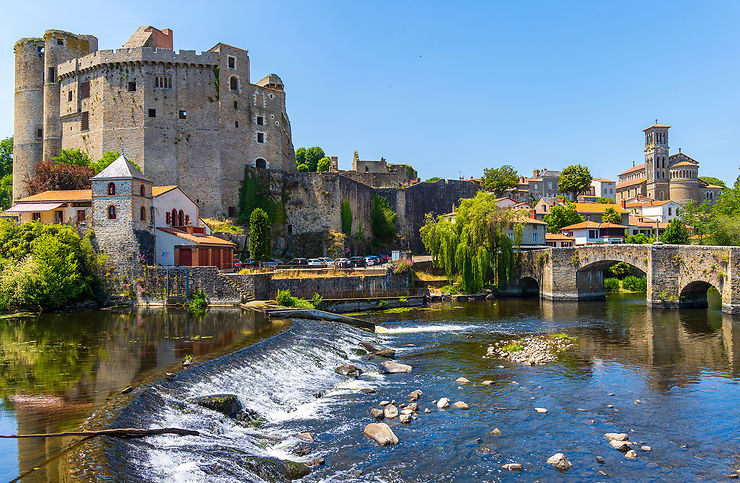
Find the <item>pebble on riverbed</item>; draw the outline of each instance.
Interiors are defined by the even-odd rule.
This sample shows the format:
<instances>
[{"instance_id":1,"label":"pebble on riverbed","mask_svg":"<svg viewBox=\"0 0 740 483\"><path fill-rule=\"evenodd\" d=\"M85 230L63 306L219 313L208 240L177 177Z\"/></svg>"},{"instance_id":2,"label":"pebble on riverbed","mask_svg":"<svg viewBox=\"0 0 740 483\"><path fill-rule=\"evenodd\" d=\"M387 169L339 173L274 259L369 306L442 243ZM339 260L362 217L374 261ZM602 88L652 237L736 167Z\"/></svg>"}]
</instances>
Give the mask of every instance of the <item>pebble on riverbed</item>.
<instances>
[{"instance_id":1,"label":"pebble on riverbed","mask_svg":"<svg viewBox=\"0 0 740 483\"><path fill-rule=\"evenodd\" d=\"M549 336L528 336L521 339L500 341L488 347L486 357L493 357L506 359L513 362L531 365L539 365L548 363L557 359L557 354L565 350L573 348L576 345L572 338L557 338Z\"/></svg>"}]
</instances>

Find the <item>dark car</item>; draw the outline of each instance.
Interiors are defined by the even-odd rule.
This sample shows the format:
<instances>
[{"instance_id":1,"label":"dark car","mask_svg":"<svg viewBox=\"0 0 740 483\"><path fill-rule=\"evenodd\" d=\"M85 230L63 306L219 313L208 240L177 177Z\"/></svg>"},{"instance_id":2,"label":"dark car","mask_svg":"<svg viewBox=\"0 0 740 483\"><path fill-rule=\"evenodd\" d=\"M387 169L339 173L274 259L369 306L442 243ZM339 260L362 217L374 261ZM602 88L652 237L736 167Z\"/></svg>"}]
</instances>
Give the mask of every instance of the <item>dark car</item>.
<instances>
[{"instance_id":1,"label":"dark car","mask_svg":"<svg viewBox=\"0 0 740 483\"><path fill-rule=\"evenodd\" d=\"M305 258L295 258L290 261L291 266L292 265L299 265L304 266L308 265L308 260Z\"/></svg>"},{"instance_id":2,"label":"dark car","mask_svg":"<svg viewBox=\"0 0 740 483\"><path fill-rule=\"evenodd\" d=\"M258 266L258 262L250 258L242 261L241 262L241 266L244 267L254 267Z\"/></svg>"},{"instance_id":3,"label":"dark car","mask_svg":"<svg viewBox=\"0 0 740 483\"><path fill-rule=\"evenodd\" d=\"M389 255L385 254L378 256L383 264L387 263L391 261L391 257Z\"/></svg>"},{"instance_id":4,"label":"dark car","mask_svg":"<svg viewBox=\"0 0 740 483\"><path fill-rule=\"evenodd\" d=\"M239 270L242 268L242 264L241 260L237 259L233 259L233 267L235 270Z\"/></svg>"},{"instance_id":5,"label":"dark car","mask_svg":"<svg viewBox=\"0 0 740 483\"><path fill-rule=\"evenodd\" d=\"M366 267L367 265L365 258L366 257L361 257L357 256L359 257L351 257L350 260L353 265L353 267Z\"/></svg>"}]
</instances>

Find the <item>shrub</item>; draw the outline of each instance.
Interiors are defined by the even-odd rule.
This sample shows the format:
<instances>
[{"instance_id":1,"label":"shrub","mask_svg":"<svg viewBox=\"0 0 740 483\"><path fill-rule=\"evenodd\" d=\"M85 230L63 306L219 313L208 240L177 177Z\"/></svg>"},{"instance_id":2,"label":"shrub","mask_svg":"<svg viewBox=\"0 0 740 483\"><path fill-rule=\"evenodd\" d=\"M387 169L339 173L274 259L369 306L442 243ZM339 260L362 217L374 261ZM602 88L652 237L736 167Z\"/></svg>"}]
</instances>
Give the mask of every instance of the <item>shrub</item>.
<instances>
[{"instance_id":1,"label":"shrub","mask_svg":"<svg viewBox=\"0 0 740 483\"><path fill-rule=\"evenodd\" d=\"M301 299L292 296L289 290L278 290L276 301L279 305L287 307L304 308L314 308L314 306L311 302Z\"/></svg>"},{"instance_id":2,"label":"shrub","mask_svg":"<svg viewBox=\"0 0 740 483\"><path fill-rule=\"evenodd\" d=\"M460 293L457 287L448 284L440 288L441 293L459 294Z\"/></svg>"},{"instance_id":3,"label":"shrub","mask_svg":"<svg viewBox=\"0 0 740 483\"><path fill-rule=\"evenodd\" d=\"M612 275L616 278L622 279L629 275L633 272L633 268L628 264L624 262L618 262L610 267L608 271Z\"/></svg>"},{"instance_id":4,"label":"shrub","mask_svg":"<svg viewBox=\"0 0 740 483\"><path fill-rule=\"evenodd\" d=\"M619 292L620 288L620 283L618 279L614 278L608 278L604 279L604 285L606 293L614 293Z\"/></svg>"},{"instance_id":5,"label":"shrub","mask_svg":"<svg viewBox=\"0 0 740 483\"><path fill-rule=\"evenodd\" d=\"M409 258L401 258L390 265L390 267L393 273L398 275L399 274L406 273L412 270L414 265L413 260Z\"/></svg>"},{"instance_id":6,"label":"shrub","mask_svg":"<svg viewBox=\"0 0 740 483\"><path fill-rule=\"evenodd\" d=\"M252 258L259 261L269 260L271 253L270 222L267 213L260 208L255 208L252 212L250 216L249 251Z\"/></svg>"},{"instance_id":7,"label":"shrub","mask_svg":"<svg viewBox=\"0 0 740 483\"><path fill-rule=\"evenodd\" d=\"M314 308L319 309L321 308L323 303L323 299L318 293L314 293L311 302Z\"/></svg>"},{"instance_id":8,"label":"shrub","mask_svg":"<svg viewBox=\"0 0 740 483\"><path fill-rule=\"evenodd\" d=\"M628 276L623 279L622 283L622 287L626 290L637 292L647 292L647 278L645 277Z\"/></svg>"},{"instance_id":9,"label":"shrub","mask_svg":"<svg viewBox=\"0 0 740 483\"><path fill-rule=\"evenodd\" d=\"M501 347L501 350L505 352L516 352L521 351L525 348L522 345L516 342L511 342Z\"/></svg>"},{"instance_id":10,"label":"shrub","mask_svg":"<svg viewBox=\"0 0 740 483\"><path fill-rule=\"evenodd\" d=\"M192 310L201 310L208 306L208 302L207 297L205 293L204 293L202 289L198 289L195 293L191 295L189 306Z\"/></svg>"}]
</instances>

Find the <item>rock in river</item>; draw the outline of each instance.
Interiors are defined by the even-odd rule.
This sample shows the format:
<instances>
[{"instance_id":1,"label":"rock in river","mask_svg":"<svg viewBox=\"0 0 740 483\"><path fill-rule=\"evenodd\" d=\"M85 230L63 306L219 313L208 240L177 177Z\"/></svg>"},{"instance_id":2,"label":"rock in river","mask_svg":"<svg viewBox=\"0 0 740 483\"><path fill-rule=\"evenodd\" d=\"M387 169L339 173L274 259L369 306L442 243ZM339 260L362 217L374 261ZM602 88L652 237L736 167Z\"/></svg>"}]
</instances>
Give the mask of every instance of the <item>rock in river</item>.
<instances>
[{"instance_id":1,"label":"rock in river","mask_svg":"<svg viewBox=\"0 0 740 483\"><path fill-rule=\"evenodd\" d=\"M612 440L623 441L627 441L629 436L625 433L605 433L604 436L607 440L612 441Z\"/></svg>"},{"instance_id":2,"label":"rock in river","mask_svg":"<svg viewBox=\"0 0 740 483\"><path fill-rule=\"evenodd\" d=\"M191 402L211 410L219 412L227 416L232 417L236 415L243 407L235 394L217 394L213 395L194 397L188 400Z\"/></svg>"},{"instance_id":3,"label":"rock in river","mask_svg":"<svg viewBox=\"0 0 740 483\"><path fill-rule=\"evenodd\" d=\"M637 454L634 450L630 450L626 452L624 456L629 459L636 459L637 455Z\"/></svg>"},{"instance_id":4,"label":"rock in river","mask_svg":"<svg viewBox=\"0 0 740 483\"><path fill-rule=\"evenodd\" d=\"M315 441L314 438L313 434L309 432L302 432L304 433L299 433L295 436L299 439L306 442L311 442L311 443Z\"/></svg>"},{"instance_id":5,"label":"rock in river","mask_svg":"<svg viewBox=\"0 0 740 483\"><path fill-rule=\"evenodd\" d=\"M351 364L343 365L336 367L335 372L341 375L351 377L357 378L362 374L362 370Z\"/></svg>"},{"instance_id":6,"label":"rock in river","mask_svg":"<svg viewBox=\"0 0 740 483\"><path fill-rule=\"evenodd\" d=\"M491 385L495 382L491 380L485 380L480 383L483 385Z\"/></svg>"},{"instance_id":7,"label":"rock in river","mask_svg":"<svg viewBox=\"0 0 740 483\"><path fill-rule=\"evenodd\" d=\"M630 450L630 446L628 442L617 440L610 440L609 443L614 449L625 452L629 450Z\"/></svg>"},{"instance_id":8,"label":"rock in river","mask_svg":"<svg viewBox=\"0 0 740 483\"><path fill-rule=\"evenodd\" d=\"M453 404L454 407L459 409L466 410L469 408L468 404L462 401L458 401Z\"/></svg>"},{"instance_id":9,"label":"rock in river","mask_svg":"<svg viewBox=\"0 0 740 483\"><path fill-rule=\"evenodd\" d=\"M373 355L380 357L391 359L395 359L395 350L393 349L383 349L378 351Z\"/></svg>"},{"instance_id":10,"label":"rock in river","mask_svg":"<svg viewBox=\"0 0 740 483\"><path fill-rule=\"evenodd\" d=\"M390 444L398 444L399 440L388 425L384 423L369 423L364 430L364 434L372 439L382 446Z\"/></svg>"},{"instance_id":11,"label":"rock in river","mask_svg":"<svg viewBox=\"0 0 740 483\"><path fill-rule=\"evenodd\" d=\"M546 413L547 411L547 409L543 408L535 407L537 408L534 408L536 412L541 413Z\"/></svg>"},{"instance_id":12,"label":"rock in river","mask_svg":"<svg viewBox=\"0 0 740 483\"><path fill-rule=\"evenodd\" d=\"M411 415L409 414L402 414L399 416L399 420L401 423L408 424L411 422Z\"/></svg>"},{"instance_id":13,"label":"rock in river","mask_svg":"<svg viewBox=\"0 0 740 483\"><path fill-rule=\"evenodd\" d=\"M504 469L512 471L522 471L522 465L518 463L508 463L502 465L502 469Z\"/></svg>"},{"instance_id":14,"label":"rock in river","mask_svg":"<svg viewBox=\"0 0 740 483\"><path fill-rule=\"evenodd\" d=\"M399 412L396 406L392 404L390 404L384 407L384 414L386 419L390 419L394 418L398 416Z\"/></svg>"},{"instance_id":15,"label":"rock in river","mask_svg":"<svg viewBox=\"0 0 740 483\"><path fill-rule=\"evenodd\" d=\"M411 401L415 401L419 399L423 394L424 393L420 390L416 390L414 391L413 391L408 395Z\"/></svg>"},{"instance_id":16,"label":"rock in river","mask_svg":"<svg viewBox=\"0 0 740 483\"><path fill-rule=\"evenodd\" d=\"M458 377L455 382L459 384L466 384L470 382L467 378L463 377Z\"/></svg>"},{"instance_id":17,"label":"rock in river","mask_svg":"<svg viewBox=\"0 0 740 483\"><path fill-rule=\"evenodd\" d=\"M257 475L264 481L290 481L299 479L309 474L310 470L305 464L292 461L266 457L250 457L240 460L240 463L251 472Z\"/></svg>"},{"instance_id":18,"label":"rock in river","mask_svg":"<svg viewBox=\"0 0 740 483\"><path fill-rule=\"evenodd\" d=\"M566 456L562 453L557 453L547 459L547 463L561 471L566 471L573 466Z\"/></svg>"},{"instance_id":19,"label":"rock in river","mask_svg":"<svg viewBox=\"0 0 740 483\"><path fill-rule=\"evenodd\" d=\"M451 401L447 398L442 398L436 402L437 406L437 407L441 409L449 407L449 402Z\"/></svg>"},{"instance_id":20,"label":"rock in river","mask_svg":"<svg viewBox=\"0 0 740 483\"><path fill-rule=\"evenodd\" d=\"M412 371L412 366L392 361L385 361L380 364L379 372L384 373L407 373Z\"/></svg>"},{"instance_id":21,"label":"rock in river","mask_svg":"<svg viewBox=\"0 0 740 483\"><path fill-rule=\"evenodd\" d=\"M375 419L383 419L384 417L384 411L381 409L375 408L371 408L370 411L370 415Z\"/></svg>"},{"instance_id":22,"label":"rock in river","mask_svg":"<svg viewBox=\"0 0 740 483\"><path fill-rule=\"evenodd\" d=\"M502 433L498 428L494 428L490 433L490 435L495 436L501 436L502 434Z\"/></svg>"}]
</instances>

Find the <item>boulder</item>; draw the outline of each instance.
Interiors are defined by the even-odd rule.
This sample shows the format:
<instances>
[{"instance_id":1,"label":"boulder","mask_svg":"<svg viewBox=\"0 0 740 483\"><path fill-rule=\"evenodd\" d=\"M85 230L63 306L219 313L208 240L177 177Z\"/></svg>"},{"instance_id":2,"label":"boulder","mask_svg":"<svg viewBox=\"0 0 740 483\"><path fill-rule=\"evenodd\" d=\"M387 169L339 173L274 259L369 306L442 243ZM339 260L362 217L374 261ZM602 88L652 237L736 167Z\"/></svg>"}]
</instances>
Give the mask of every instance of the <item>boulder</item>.
<instances>
[{"instance_id":1,"label":"boulder","mask_svg":"<svg viewBox=\"0 0 740 483\"><path fill-rule=\"evenodd\" d=\"M384 415L386 419L391 419L397 417L399 413L398 408L394 405L390 404L384 407Z\"/></svg>"},{"instance_id":2,"label":"boulder","mask_svg":"<svg viewBox=\"0 0 740 483\"><path fill-rule=\"evenodd\" d=\"M291 453L292 453L298 456L304 456L312 452L313 448L308 444L304 443L301 443L291 448Z\"/></svg>"},{"instance_id":3,"label":"boulder","mask_svg":"<svg viewBox=\"0 0 740 483\"><path fill-rule=\"evenodd\" d=\"M373 388L363 388L359 391L363 394L372 394L376 392L377 391Z\"/></svg>"},{"instance_id":4,"label":"boulder","mask_svg":"<svg viewBox=\"0 0 740 483\"><path fill-rule=\"evenodd\" d=\"M623 441L627 441L629 436L625 433L605 433L604 436L607 440L612 441L612 440Z\"/></svg>"},{"instance_id":5,"label":"boulder","mask_svg":"<svg viewBox=\"0 0 740 483\"><path fill-rule=\"evenodd\" d=\"M614 449L625 452L629 450L630 450L630 446L627 442L618 440L610 440L609 443Z\"/></svg>"},{"instance_id":6,"label":"boulder","mask_svg":"<svg viewBox=\"0 0 740 483\"><path fill-rule=\"evenodd\" d=\"M399 416L399 420L401 423L408 424L411 422L411 414L402 414Z\"/></svg>"},{"instance_id":7,"label":"boulder","mask_svg":"<svg viewBox=\"0 0 740 483\"><path fill-rule=\"evenodd\" d=\"M469 409L469 405L462 401L458 401L453 404L453 406L456 408L460 409L465 410Z\"/></svg>"},{"instance_id":8,"label":"boulder","mask_svg":"<svg viewBox=\"0 0 740 483\"><path fill-rule=\"evenodd\" d=\"M413 391L408 395L411 401L415 401L419 399L423 394L424 393L420 390L416 390L414 391Z\"/></svg>"},{"instance_id":9,"label":"boulder","mask_svg":"<svg viewBox=\"0 0 740 483\"><path fill-rule=\"evenodd\" d=\"M306 442L311 442L312 444L315 440L313 434L309 432L302 432L304 433L299 433L295 436L299 439Z\"/></svg>"},{"instance_id":10,"label":"boulder","mask_svg":"<svg viewBox=\"0 0 740 483\"><path fill-rule=\"evenodd\" d=\"M309 474L310 470L306 464L285 460L280 460L276 458L264 457L246 457L238 460L246 469L255 474L264 481L290 481L299 479Z\"/></svg>"},{"instance_id":11,"label":"boulder","mask_svg":"<svg viewBox=\"0 0 740 483\"><path fill-rule=\"evenodd\" d=\"M238 412L234 416L236 420L249 425L253 427L259 427L264 420L256 411L246 408Z\"/></svg>"},{"instance_id":12,"label":"boulder","mask_svg":"<svg viewBox=\"0 0 740 483\"><path fill-rule=\"evenodd\" d=\"M412 366L395 362L388 360L390 361L385 361L380 364L379 371L384 374L393 373L407 373L412 371Z\"/></svg>"},{"instance_id":13,"label":"boulder","mask_svg":"<svg viewBox=\"0 0 740 483\"><path fill-rule=\"evenodd\" d=\"M501 436L502 434L502 433L498 428L494 428L490 433L491 436Z\"/></svg>"},{"instance_id":14,"label":"boulder","mask_svg":"<svg viewBox=\"0 0 740 483\"><path fill-rule=\"evenodd\" d=\"M362 374L362 370L351 364L343 365L336 368L335 372L343 376L345 376L357 378Z\"/></svg>"},{"instance_id":15,"label":"boulder","mask_svg":"<svg viewBox=\"0 0 740 483\"><path fill-rule=\"evenodd\" d=\"M444 397L439 400L436 402L437 407L441 409L449 407L450 401L448 398Z\"/></svg>"},{"instance_id":16,"label":"boulder","mask_svg":"<svg viewBox=\"0 0 740 483\"><path fill-rule=\"evenodd\" d=\"M242 410L242 405L235 394L216 394L212 395L195 397L189 399L190 402L206 408L223 414L230 417L234 417L238 412Z\"/></svg>"},{"instance_id":17,"label":"boulder","mask_svg":"<svg viewBox=\"0 0 740 483\"><path fill-rule=\"evenodd\" d=\"M643 447L642 445L640 449L644 451L650 451L653 449L649 446L645 445Z\"/></svg>"},{"instance_id":18,"label":"boulder","mask_svg":"<svg viewBox=\"0 0 740 483\"><path fill-rule=\"evenodd\" d=\"M466 384L470 382L467 378L463 377L458 377L455 382L459 384Z\"/></svg>"},{"instance_id":19,"label":"boulder","mask_svg":"<svg viewBox=\"0 0 740 483\"><path fill-rule=\"evenodd\" d=\"M373 354L376 356L390 359L395 359L395 350L393 349L382 349Z\"/></svg>"},{"instance_id":20,"label":"boulder","mask_svg":"<svg viewBox=\"0 0 740 483\"><path fill-rule=\"evenodd\" d=\"M376 408L372 408L371 410L370 408L370 415L375 419L383 419L384 417L384 411L381 409Z\"/></svg>"},{"instance_id":21,"label":"boulder","mask_svg":"<svg viewBox=\"0 0 740 483\"><path fill-rule=\"evenodd\" d=\"M595 458L598 463L603 464L606 462L602 456L596 456Z\"/></svg>"},{"instance_id":22,"label":"boulder","mask_svg":"<svg viewBox=\"0 0 740 483\"><path fill-rule=\"evenodd\" d=\"M383 407L388 405L392 403L390 401L384 400L385 401L381 401L379 404L380 407Z\"/></svg>"},{"instance_id":23,"label":"boulder","mask_svg":"<svg viewBox=\"0 0 740 483\"><path fill-rule=\"evenodd\" d=\"M368 352L372 354L374 354L380 350L379 348L368 342L362 341L364 342L360 342L360 345Z\"/></svg>"},{"instance_id":24,"label":"boulder","mask_svg":"<svg viewBox=\"0 0 740 483\"><path fill-rule=\"evenodd\" d=\"M406 409L408 409L414 412L417 411L418 411L418 404L416 403L411 403L406 406Z\"/></svg>"},{"instance_id":25,"label":"boulder","mask_svg":"<svg viewBox=\"0 0 740 483\"><path fill-rule=\"evenodd\" d=\"M485 380L480 383L483 385L491 385L495 382L491 380Z\"/></svg>"},{"instance_id":26,"label":"boulder","mask_svg":"<svg viewBox=\"0 0 740 483\"><path fill-rule=\"evenodd\" d=\"M310 461L307 465L307 466L312 467L324 465L325 461L323 457L317 457Z\"/></svg>"},{"instance_id":27,"label":"boulder","mask_svg":"<svg viewBox=\"0 0 740 483\"><path fill-rule=\"evenodd\" d=\"M405 408L400 411L401 416L402 415L408 415L410 416L413 412L411 409Z\"/></svg>"},{"instance_id":28,"label":"boulder","mask_svg":"<svg viewBox=\"0 0 740 483\"><path fill-rule=\"evenodd\" d=\"M372 439L381 446L392 444L398 444L399 442L398 438L387 424L383 423L369 423L364 429L364 434Z\"/></svg>"},{"instance_id":29,"label":"boulder","mask_svg":"<svg viewBox=\"0 0 740 483\"><path fill-rule=\"evenodd\" d=\"M562 453L557 453L547 459L547 463L560 471L566 471L573 466L566 456Z\"/></svg>"},{"instance_id":30,"label":"boulder","mask_svg":"<svg viewBox=\"0 0 740 483\"><path fill-rule=\"evenodd\" d=\"M636 459L637 455L637 454L633 449L632 451L631 449L624 454L625 458L632 459Z\"/></svg>"},{"instance_id":31,"label":"boulder","mask_svg":"<svg viewBox=\"0 0 740 483\"><path fill-rule=\"evenodd\" d=\"M513 471L522 471L522 465L518 463L506 463L508 464L503 464L501 467L506 470Z\"/></svg>"},{"instance_id":32,"label":"boulder","mask_svg":"<svg viewBox=\"0 0 740 483\"><path fill-rule=\"evenodd\" d=\"M539 413L547 413L547 409L543 408L539 408L537 407L533 409Z\"/></svg>"}]
</instances>

